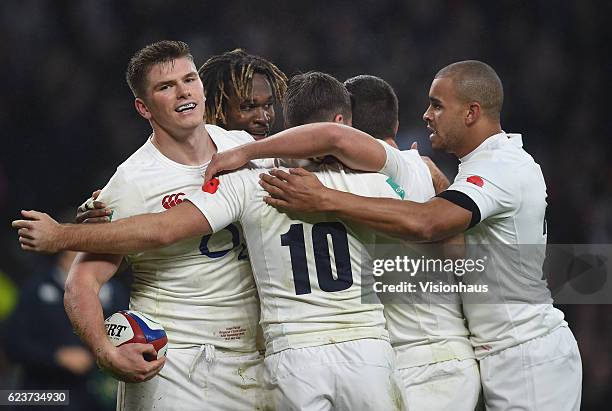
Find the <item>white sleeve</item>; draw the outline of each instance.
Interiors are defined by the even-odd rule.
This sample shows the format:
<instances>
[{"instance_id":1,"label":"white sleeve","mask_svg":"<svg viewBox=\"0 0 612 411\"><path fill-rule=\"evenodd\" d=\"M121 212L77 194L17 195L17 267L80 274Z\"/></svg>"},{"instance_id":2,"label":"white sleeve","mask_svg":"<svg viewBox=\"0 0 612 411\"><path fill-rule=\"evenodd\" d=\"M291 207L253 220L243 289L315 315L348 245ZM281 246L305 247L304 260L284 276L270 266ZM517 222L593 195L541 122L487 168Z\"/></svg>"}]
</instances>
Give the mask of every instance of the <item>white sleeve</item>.
<instances>
[{"instance_id":1,"label":"white sleeve","mask_svg":"<svg viewBox=\"0 0 612 411\"><path fill-rule=\"evenodd\" d=\"M488 217L501 214L514 209L518 205L520 192L517 186L513 183L512 176L504 175L500 172L495 171L495 165L491 163L490 167L462 167L460 170L453 183L446 191L456 191L462 193L471 199L478 208L480 215L479 221L482 221ZM446 198L441 192L441 197ZM487 173L486 169L492 170Z\"/></svg>"},{"instance_id":2,"label":"white sleeve","mask_svg":"<svg viewBox=\"0 0 612 411\"><path fill-rule=\"evenodd\" d=\"M388 176L405 190L405 199L418 202L425 202L434 196L435 192L431 176L429 169L421 157L417 150L409 150L401 151L380 140L379 141L386 151L386 161L384 166L379 172Z\"/></svg>"},{"instance_id":3,"label":"white sleeve","mask_svg":"<svg viewBox=\"0 0 612 411\"><path fill-rule=\"evenodd\" d=\"M193 203L202 213L208 221L214 233L220 231L230 224L239 220L242 215L247 199L250 194L242 178L242 173L235 172L230 174L220 176L218 188L215 193L210 193L198 190L184 198Z\"/></svg>"},{"instance_id":4,"label":"white sleeve","mask_svg":"<svg viewBox=\"0 0 612 411\"><path fill-rule=\"evenodd\" d=\"M264 159L259 159L251 160L251 161L255 166L257 168L271 169L276 167L275 159L273 158L268 158Z\"/></svg>"},{"instance_id":5,"label":"white sleeve","mask_svg":"<svg viewBox=\"0 0 612 411\"><path fill-rule=\"evenodd\" d=\"M125 218L143 213L142 207L144 200L138 185L133 183L126 175L126 173L122 167L119 167L107 184L102 190L97 200L105 203L112 211L111 220L116 220Z\"/></svg>"},{"instance_id":6,"label":"white sleeve","mask_svg":"<svg viewBox=\"0 0 612 411\"><path fill-rule=\"evenodd\" d=\"M236 138L236 145L240 145L255 141L255 139L247 132L243 130L233 130L229 132ZM274 158L269 158L267 159L256 159L251 161L255 166L257 168L265 168L267 169L274 168Z\"/></svg>"},{"instance_id":7,"label":"white sleeve","mask_svg":"<svg viewBox=\"0 0 612 411\"><path fill-rule=\"evenodd\" d=\"M231 130L227 131L235 138L236 145L239 145L255 141L255 139L247 132L243 130Z\"/></svg>"},{"instance_id":8,"label":"white sleeve","mask_svg":"<svg viewBox=\"0 0 612 411\"><path fill-rule=\"evenodd\" d=\"M220 148L220 152L248 143L255 141L253 137L247 132L243 130L230 130L226 132L230 138L223 141L224 146ZM257 159L251 161L256 168L274 168L274 159Z\"/></svg>"}]
</instances>

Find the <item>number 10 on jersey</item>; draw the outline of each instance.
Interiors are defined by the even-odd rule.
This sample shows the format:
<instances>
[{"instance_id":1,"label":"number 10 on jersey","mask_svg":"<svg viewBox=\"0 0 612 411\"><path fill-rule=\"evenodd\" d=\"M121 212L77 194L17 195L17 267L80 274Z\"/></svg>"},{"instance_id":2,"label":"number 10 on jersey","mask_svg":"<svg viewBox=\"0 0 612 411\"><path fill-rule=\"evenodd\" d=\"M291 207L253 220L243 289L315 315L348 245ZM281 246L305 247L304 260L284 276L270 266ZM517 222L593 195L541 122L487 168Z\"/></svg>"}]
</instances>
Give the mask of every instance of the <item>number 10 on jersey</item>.
<instances>
[{"instance_id":1,"label":"number 10 on jersey","mask_svg":"<svg viewBox=\"0 0 612 411\"><path fill-rule=\"evenodd\" d=\"M312 225L312 237L313 251L319 286L322 291L331 292L341 291L350 288L353 282L347 233L345 226L338 222L323 222ZM304 230L304 224L292 224L288 232L281 235L281 245L289 247L296 294L308 294L312 292L310 283L306 253ZM333 278L329 243L327 238L331 238L337 275L337 279Z\"/></svg>"}]
</instances>

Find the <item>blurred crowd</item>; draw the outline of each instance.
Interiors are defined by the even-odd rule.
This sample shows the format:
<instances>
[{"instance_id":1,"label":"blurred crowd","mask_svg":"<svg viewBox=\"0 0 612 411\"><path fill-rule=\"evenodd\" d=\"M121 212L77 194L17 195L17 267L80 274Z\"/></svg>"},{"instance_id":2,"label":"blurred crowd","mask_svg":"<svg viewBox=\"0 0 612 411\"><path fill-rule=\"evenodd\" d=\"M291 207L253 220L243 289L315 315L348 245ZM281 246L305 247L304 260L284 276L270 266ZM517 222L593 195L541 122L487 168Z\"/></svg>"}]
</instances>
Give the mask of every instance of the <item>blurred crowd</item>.
<instances>
[{"instance_id":1,"label":"blurred crowd","mask_svg":"<svg viewBox=\"0 0 612 411\"><path fill-rule=\"evenodd\" d=\"M455 175L457 162L448 154L431 152L422 117L431 80L438 69L457 60L480 59L495 67L506 89L502 123L506 131L522 133L525 147L541 165L548 184L548 243L612 243L612 144L608 143L611 122L604 112L608 94L610 62L606 48L611 29L605 21L612 8L607 2L537 1L390 0L283 2L268 1L246 2L205 1L181 3L152 0L95 1L9 0L0 4L0 36L2 93L0 99L0 125L3 145L0 154L0 215L5 223L0 232L0 330L37 274L49 272L55 263L52 258L24 253L19 248L9 222L19 216L19 209L39 209L54 215L75 207L109 179L117 165L142 144L149 133L149 125L138 116L123 75L129 57L140 47L163 38L187 41L199 67L209 56L239 47L275 62L288 75L313 70L328 72L342 80L358 74L372 74L384 78L396 89L400 103L399 147L407 149L414 140L451 178ZM612 310L606 305L581 306L562 306L579 341L584 367L584 409L596 409L612 402L609 386L612 382ZM18 384L19 375L11 365L22 363L0 344L0 385ZM282 129L282 116L277 117L276 131Z\"/></svg>"}]
</instances>

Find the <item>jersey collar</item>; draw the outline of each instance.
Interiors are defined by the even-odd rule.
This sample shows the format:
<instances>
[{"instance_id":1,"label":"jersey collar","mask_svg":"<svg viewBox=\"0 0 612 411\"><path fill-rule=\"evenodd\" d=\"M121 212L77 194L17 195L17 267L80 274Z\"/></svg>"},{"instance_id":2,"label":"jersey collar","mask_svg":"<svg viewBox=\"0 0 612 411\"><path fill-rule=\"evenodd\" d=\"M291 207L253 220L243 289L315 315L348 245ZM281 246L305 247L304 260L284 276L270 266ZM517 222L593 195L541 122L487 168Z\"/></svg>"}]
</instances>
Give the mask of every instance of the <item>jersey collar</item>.
<instances>
[{"instance_id":1,"label":"jersey collar","mask_svg":"<svg viewBox=\"0 0 612 411\"><path fill-rule=\"evenodd\" d=\"M478 153L483 151L490 150L494 148L498 147L503 144L507 144L509 140L515 145L522 146L522 138L521 134L511 133L507 133L503 131L493 135L484 140L479 146L469 153L463 157L459 158L460 162L464 162L468 161Z\"/></svg>"}]
</instances>

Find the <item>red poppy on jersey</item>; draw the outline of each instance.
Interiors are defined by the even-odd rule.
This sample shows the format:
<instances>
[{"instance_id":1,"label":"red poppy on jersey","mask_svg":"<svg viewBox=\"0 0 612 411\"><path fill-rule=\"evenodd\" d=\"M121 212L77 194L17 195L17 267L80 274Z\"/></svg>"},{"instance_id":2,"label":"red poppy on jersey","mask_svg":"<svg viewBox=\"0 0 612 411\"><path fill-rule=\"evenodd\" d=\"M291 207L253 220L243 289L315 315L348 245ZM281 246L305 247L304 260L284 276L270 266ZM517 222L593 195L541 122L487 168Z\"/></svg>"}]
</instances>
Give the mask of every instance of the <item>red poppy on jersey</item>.
<instances>
[{"instance_id":1,"label":"red poppy on jersey","mask_svg":"<svg viewBox=\"0 0 612 411\"><path fill-rule=\"evenodd\" d=\"M213 194L217 191L219 184L219 179L215 177L210 180L206 182L202 185L202 191L212 194Z\"/></svg>"},{"instance_id":2,"label":"red poppy on jersey","mask_svg":"<svg viewBox=\"0 0 612 411\"><path fill-rule=\"evenodd\" d=\"M478 176L474 175L475 176L471 176L466 179L467 182L474 184L480 187L484 186L484 182L482 178Z\"/></svg>"}]
</instances>

